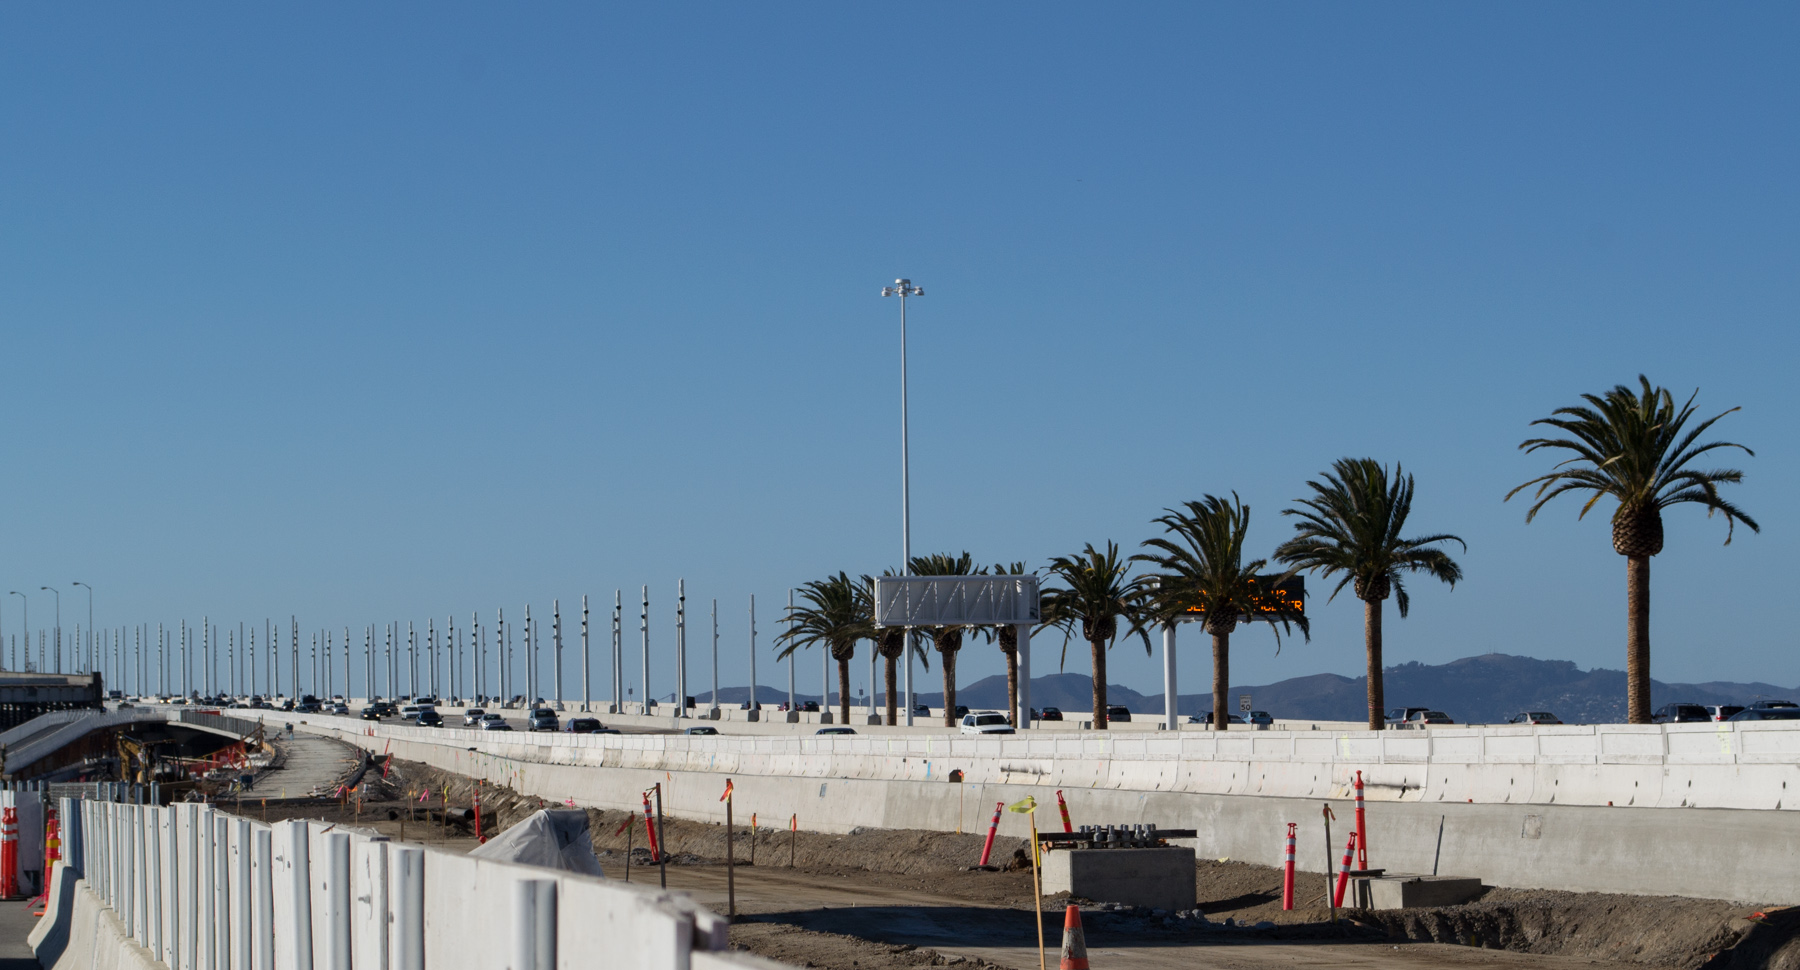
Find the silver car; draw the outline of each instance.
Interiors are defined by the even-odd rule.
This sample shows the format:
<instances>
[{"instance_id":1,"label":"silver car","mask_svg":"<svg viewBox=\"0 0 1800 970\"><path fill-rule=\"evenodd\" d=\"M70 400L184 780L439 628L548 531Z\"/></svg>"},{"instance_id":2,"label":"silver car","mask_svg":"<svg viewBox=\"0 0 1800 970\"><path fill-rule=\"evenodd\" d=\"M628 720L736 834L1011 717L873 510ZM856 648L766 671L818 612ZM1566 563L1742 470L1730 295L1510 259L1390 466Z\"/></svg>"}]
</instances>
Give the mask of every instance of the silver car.
<instances>
[{"instance_id":1,"label":"silver car","mask_svg":"<svg viewBox=\"0 0 1800 970\"><path fill-rule=\"evenodd\" d=\"M465 710L463 717L464 726L479 726L482 719L486 714L485 710L480 708L474 708Z\"/></svg>"},{"instance_id":2,"label":"silver car","mask_svg":"<svg viewBox=\"0 0 1800 970\"><path fill-rule=\"evenodd\" d=\"M547 731L554 732L560 730L560 725L556 714L553 710L546 708L537 708L532 710L528 718L527 731Z\"/></svg>"}]
</instances>

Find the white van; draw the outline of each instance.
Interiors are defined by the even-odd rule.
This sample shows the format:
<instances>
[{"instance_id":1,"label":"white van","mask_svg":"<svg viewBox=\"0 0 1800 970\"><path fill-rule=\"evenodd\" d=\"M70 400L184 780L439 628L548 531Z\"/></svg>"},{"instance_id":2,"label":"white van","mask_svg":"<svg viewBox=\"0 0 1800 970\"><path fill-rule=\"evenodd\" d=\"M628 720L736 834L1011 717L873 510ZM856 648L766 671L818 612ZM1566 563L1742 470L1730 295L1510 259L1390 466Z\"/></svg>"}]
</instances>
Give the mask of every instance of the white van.
<instances>
[{"instance_id":1,"label":"white van","mask_svg":"<svg viewBox=\"0 0 1800 970\"><path fill-rule=\"evenodd\" d=\"M961 734L968 735L1013 734L1014 730L1006 715L992 712L970 713L961 718Z\"/></svg>"}]
</instances>

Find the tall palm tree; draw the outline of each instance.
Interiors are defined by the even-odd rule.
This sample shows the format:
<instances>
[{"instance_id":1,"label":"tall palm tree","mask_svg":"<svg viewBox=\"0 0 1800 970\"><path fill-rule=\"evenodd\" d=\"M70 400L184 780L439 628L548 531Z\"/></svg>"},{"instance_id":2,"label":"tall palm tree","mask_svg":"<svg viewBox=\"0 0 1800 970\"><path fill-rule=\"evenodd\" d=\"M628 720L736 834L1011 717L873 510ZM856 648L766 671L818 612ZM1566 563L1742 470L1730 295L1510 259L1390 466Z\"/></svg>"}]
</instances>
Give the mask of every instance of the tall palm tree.
<instances>
[{"instance_id":1,"label":"tall palm tree","mask_svg":"<svg viewBox=\"0 0 1800 970\"><path fill-rule=\"evenodd\" d=\"M930 628L934 646L942 657L942 671L944 683L944 718L946 727L956 726L956 659L968 626L937 626ZM940 554L913 557L910 563L911 574L917 576L965 576L985 574L986 570L974 565L971 555L965 551L959 556Z\"/></svg>"},{"instance_id":2,"label":"tall palm tree","mask_svg":"<svg viewBox=\"0 0 1800 970\"><path fill-rule=\"evenodd\" d=\"M1143 544L1157 551L1132 557L1154 564L1164 572L1149 577L1152 607L1157 620L1168 624L1198 612L1213 644L1213 727L1225 731L1229 722L1228 704L1230 638L1241 617L1250 622L1267 622L1276 635L1278 651L1281 633L1296 625L1309 640L1310 630L1307 618L1276 590L1277 580L1257 575L1269 565L1265 559L1243 561L1244 542L1250 520L1250 509L1234 492L1230 500L1210 495L1183 504L1183 511L1165 509L1166 515L1153 519L1175 538L1152 538Z\"/></svg>"},{"instance_id":3,"label":"tall palm tree","mask_svg":"<svg viewBox=\"0 0 1800 970\"><path fill-rule=\"evenodd\" d=\"M1019 707L1018 654L1018 627L1011 625L999 625L994 637L1004 657L1007 670L1008 720L1016 718ZM1024 562L1015 562L1010 564L996 564L992 571L994 575L1024 575L1026 571Z\"/></svg>"},{"instance_id":4,"label":"tall palm tree","mask_svg":"<svg viewBox=\"0 0 1800 970\"><path fill-rule=\"evenodd\" d=\"M1621 384L1602 395L1582 394L1588 406L1561 407L1532 424L1555 427L1571 437L1527 439L1519 447L1528 453L1543 449L1563 449L1573 454L1550 472L1527 481L1507 494L1506 500L1533 485L1538 485L1527 519L1528 523L1550 499L1569 491L1592 491L1577 518L1583 518L1601 498L1609 496L1619 502L1611 518L1613 548L1627 560L1627 638L1628 718L1631 723L1650 723L1649 559L1664 549L1663 508L1692 502L1726 518L1728 546L1738 520L1759 533L1757 522L1719 494L1717 485L1742 482L1743 472L1733 469L1698 470L1685 467L1700 455L1719 449L1737 449L1752 457L1755 453L1741 444L1719 441L1695 443L1715 422L1740 408L1732 408L1683 431L1694 412L1695 392L1678 411L1667 388L1655 387L1642 374L1638 391Z\"/></svg>"},{"instance_id":5,"label":"tall palm tree","mask_svg":"<svg viewBox=\"0 0 1800 970\"><path fill-rule=\"evenodd\" d=\"M1382 644L1383 601L1393 594L1402 619L1409 613L1409 599L1402 574L1418 571L1453 586L1463 576L1460 567L1437 544L1455 541L1466 550L1466 542L1451 534L1439 534L1409 538L1401 536L1411 509L1415 482L1396 462L1391 479L1385 467L1371 458L1337 460L1322 482L1308 481L1313 497L1296 500L1299 506L1282 512L1298 518L1295 536L1276 549L1276 558L1296 571L1314 571L1326 576L1341 575L1331 600L1349 583L1364 605L1369 729L1378 731L1385 726Z\"/></svg>"},{"instance_id":6,"label":"tall palm tree","mask_svg":"<svg viewBox=\"0 0 1800 970\"><path fill-rule=\"evenodd\" d=\"M857 640L871 636L871 614L868 587L850 579L845 572L835 576L806 583L799 590L802 603L791 608L788 614L788 628L775 639L778 644L785 642L787 646L778 652L778 659L786 658L799 648L816 644L828 649L837 664L840 683L840 723L848 723L850 715L849 667Z\"/></svg>"},{"instance_id":7,"label":"tall palm tree","mask_svg":"<svg viewBox=\"0 0 1800 970\"><path fill-rule=\"evenodd\" d=\"M1064 657L1065 661L1068 639L1077 627L1090 647L1093 675L1093 728L1104 731L1108 725L1106 693L1106 651L1117 637L1120 621L1127 623L1126 636L1137 634L1144 642L1147 655L1152 651L1146 624L1153 617L1144 582L1126 577L1131 563L1120 556L1117 544L1108 540L1104 553L1087 544L1079 555L1052 558L1048 568L1049 576L1060 580L1064 586L1046 589L1041 593L1040 621L1043 626L1057 627L1065 632Z\"/></svg>"}]
</instances>

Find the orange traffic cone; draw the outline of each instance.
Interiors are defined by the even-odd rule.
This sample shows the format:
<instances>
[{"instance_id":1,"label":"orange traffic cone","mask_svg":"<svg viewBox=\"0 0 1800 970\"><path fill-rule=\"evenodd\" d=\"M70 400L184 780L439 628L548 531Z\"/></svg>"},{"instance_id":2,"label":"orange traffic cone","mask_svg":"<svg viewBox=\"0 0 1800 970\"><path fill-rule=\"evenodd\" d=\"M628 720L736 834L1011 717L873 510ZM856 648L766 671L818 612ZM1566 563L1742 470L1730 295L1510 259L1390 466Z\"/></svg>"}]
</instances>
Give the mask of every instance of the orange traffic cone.
<instances>
[{"instance_id":1,"label":"orange traffic cone","mask_svg":"<svg viewBox=\"0 0 1800 970\"><path fill-rule=\"evenodd\" d=\"M1059 970L1089 970L1084 931L1081 923L1079 907L1075 905L1069 905L1066 910L1064 931L1059 966Z\"/></svg>"}]
</instances>

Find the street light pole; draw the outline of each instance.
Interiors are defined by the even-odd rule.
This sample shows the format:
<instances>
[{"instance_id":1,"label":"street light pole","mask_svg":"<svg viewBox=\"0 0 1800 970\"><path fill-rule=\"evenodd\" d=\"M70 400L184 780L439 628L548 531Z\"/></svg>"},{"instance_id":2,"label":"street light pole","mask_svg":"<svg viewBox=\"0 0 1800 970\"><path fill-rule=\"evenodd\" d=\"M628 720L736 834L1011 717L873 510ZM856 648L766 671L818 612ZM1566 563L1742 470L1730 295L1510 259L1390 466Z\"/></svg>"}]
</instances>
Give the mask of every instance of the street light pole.
<instances>
[{"instance_id":1,"label":"street light pole","mask_svg":"<svg viewBox=\"0 0 1800 970\"><path fill-rule=\"evenodd\" d=\"M47 586L41 586L42 590L52 592L56 599L55 625L54 629L55 633L55 672L60 675L62 662L62 646L60 624L60 591Z\"/></svg>"},{"instance_id":2,"label":"street light pole","mask_svg":"<svg viewBox=\"0 0 1800 970\"><path fill-rule=\"evenodd\" d=\"M17 591L9 591L11 595L20 595L23 601L22 612L22 631L26 640L26 654L28 662L30 649L29 638L28 611L28 596L24 593ZM13 647L13 669L19 670L16 640Z\"/></svg>"},{"instance_id":3,"label":"street light pole","mask_svg":"<svg viewBox=\"0 0 1800 970\"><path fill-rule=\"evenodd\" d=\"M73 581L71 585L82 587L88 591L89 607L89 638L98 637L94 627L93 604L93 588L88 584L78 581ZM95 649L91 650L89 658L91 669L98 669L98 646L97 640L94 645Z\"/></svg>"},{"instance_id":4,"label":"street light pole","mask_svg":"<svg viewBox=\"0 0 1800 970\"><path fill-rule=\"evenodd\" d=\"M901 318L902 438L902 507L903 546L902 575L911 575L910 535L909 454L906 325L906 301L909 296L923 296L923 288L913 285L909 279L896 279L895 285L882 288L882 297L898 296L900 300ZM907 630L904 673L906 701L905 725L913 726L914 696L912 682L912 666L911 631Z\"/></svg>"}]
</instances>

